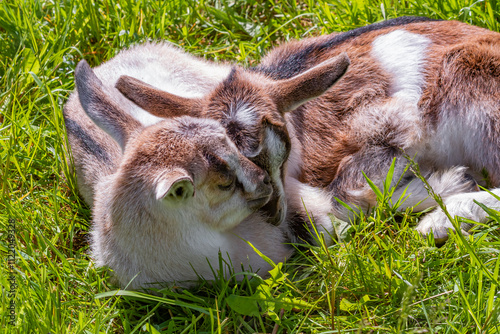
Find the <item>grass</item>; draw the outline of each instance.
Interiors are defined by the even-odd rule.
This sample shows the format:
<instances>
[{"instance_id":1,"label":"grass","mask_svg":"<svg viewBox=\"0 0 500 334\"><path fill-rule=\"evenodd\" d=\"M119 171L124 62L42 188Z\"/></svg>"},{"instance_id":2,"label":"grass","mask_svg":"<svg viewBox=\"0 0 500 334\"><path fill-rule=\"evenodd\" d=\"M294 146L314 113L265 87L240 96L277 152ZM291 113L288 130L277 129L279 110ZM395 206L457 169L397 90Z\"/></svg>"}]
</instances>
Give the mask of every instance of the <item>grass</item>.
<instances>
[{"instance_id":1,"label":"grass","mask_svg":"<svg viewBox=\"0 0 500 334\"><path fill-rule=\"evenodd\" d=\"M386 199L390 189L380 190L380 204L371 214L359 218L352 236L330 247L302 247L288 264L276 266L271 279L263 280L258 277L239 283L222 279L189 291L166 290L159 296L120 291L108 284L106 270L96 268L87 255L88 245L86 239L91 213L77 194L74 177L65 179L65 132L62 117L62 106L74 86L73 72L77 62L83 58L96 65L112 57L122 48L151 39L168 39L194 54L216 61L229 60L246 66L256 64L265 51L282 41L351 29L381 20L404 15L423 15L436 18L455 19L499 31L500 3L493 1L362 1L358 0L306 1L160 1L62 1L10 0L0 2L0 155L1 159L0 250L2 256L0 283L2 287L0 329L6 333L256 333L500 333L500 306L499 289L500 213L490 210L491 224L477 228L471 236L454 235L442 248L436 248L431 237L423 238L412 229L420 217L410 212L396 213ZM14 227L8 219L15 219L16 261L11 274L8 266L9 236ZM9 324L10 293L14 290L15 326Z\"/></svg>"}]
</instances>

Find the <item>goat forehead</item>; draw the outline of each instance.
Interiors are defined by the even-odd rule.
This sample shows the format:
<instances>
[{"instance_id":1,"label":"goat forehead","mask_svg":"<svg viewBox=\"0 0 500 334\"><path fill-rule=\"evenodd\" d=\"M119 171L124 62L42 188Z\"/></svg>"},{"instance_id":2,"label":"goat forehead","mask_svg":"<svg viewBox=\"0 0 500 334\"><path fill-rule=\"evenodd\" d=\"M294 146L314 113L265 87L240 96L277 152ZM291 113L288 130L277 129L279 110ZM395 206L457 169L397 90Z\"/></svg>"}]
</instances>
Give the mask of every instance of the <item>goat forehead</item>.
<instances>
[{"instance_id":1,"label":"goat forehead","mask_svg":"<svg viewBox=\"0 0 500 334\"><path fill-rule=\"evenodd\" d=\"M227 136L225 130L220 123L214 120L188 117L179 117L179 118L165 121L154 126L146 128L135 140L131 148L136 147L142 155L150 156L197 156L202 150L227 152L237 150Z\"/></svg>"},{"instance_id":2,"label":"goat forehead","mask_svg":"<svg viewBox=\"0 0 500 334\"><path fill-rule=\"evenodd\" d=\"M241 167L241 162L237 154L236 154L232 152L228 152L225 154L221 154L220 156L228 165L231 170L236 171L240 169Z\"/></svg>"},{"instance_id":3,"label":"goat forehead","mask_svg":"<svg viewBox=\"0 0 500 334\"><path fill-rule=\"evenodd\" d=\"M262 147L262 127L256 127L246 128L235 122L230 122L225 124L226 129L228 137L229 137L243 155L247 157L252 157L257 155L260 151Z\"/></svg>"},{"instance_id":4,"label":"goat forehead","mask_svg":"<svg viewBox=\"0 0 500 334\"><path fill-rule=\"evenodd\" d=\"M226 136L225 130L220 123L214 120L210 119L200 118L184 117L180 117L178 120L177 132L183 136L187 138L212 138L216 139L223 140Z\"/></svg>"},{"instance_id":5,"label":"goat forehead","mask_svg":"<svg viewBox=\"0 0 500 334\"><path fill-rule=\"evenodd\" d=\"M256 106L250 103L243 101L235 101L230 104L229 112L227 118L228 120L233 122L237 124L243 128L252 128L260 125L261 118L259 114Z\"/></svg>"},{"instance_id":6,"label":"goat forehead","mask_svg":"<svg viewBox=\"0 0 500 334\"><path fill-rule=\"evenodd\" d=\"M262 137L263 117L260 109L252 103L234 96L225 101L215 99L208 109L207 114L211 118L215 119L224 128L227 135L245 157L257 155Z\"/></svg>"}]
</instances>

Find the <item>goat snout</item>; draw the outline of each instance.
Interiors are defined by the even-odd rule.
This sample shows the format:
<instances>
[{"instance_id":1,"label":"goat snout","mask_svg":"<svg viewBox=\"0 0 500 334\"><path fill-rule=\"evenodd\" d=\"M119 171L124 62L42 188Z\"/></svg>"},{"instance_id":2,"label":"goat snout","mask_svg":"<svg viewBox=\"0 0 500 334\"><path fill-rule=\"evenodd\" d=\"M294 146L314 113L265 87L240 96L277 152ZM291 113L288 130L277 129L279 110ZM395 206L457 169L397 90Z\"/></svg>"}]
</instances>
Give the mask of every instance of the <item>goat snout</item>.
<instances>
[{"instance_id":1,"label":"goat snout","mask_svg":"<svg viewBox=\"0 0 500 334\"><path fill-rule=\"evenodd\" d=\"M259 181L255 191L251 192L252 193L247 193L247 200L250 208L256 211L258 210L268 203L271 197L273 192L273 188L271 184L271 180L267 173L263 173L259 178Z\"/></svg>"},{"instance_id":2,"label":"goat snout","mask_svg":"<svg viewBox=\"0 0 500 334\"><path fill-rule=\"evenodd\" d=\"M268 195L267 197L263 197L251 200L248 201L249 208L254 211L256 211L258 210L268 202L269 198Z\"/></svg>"}]
</instances>

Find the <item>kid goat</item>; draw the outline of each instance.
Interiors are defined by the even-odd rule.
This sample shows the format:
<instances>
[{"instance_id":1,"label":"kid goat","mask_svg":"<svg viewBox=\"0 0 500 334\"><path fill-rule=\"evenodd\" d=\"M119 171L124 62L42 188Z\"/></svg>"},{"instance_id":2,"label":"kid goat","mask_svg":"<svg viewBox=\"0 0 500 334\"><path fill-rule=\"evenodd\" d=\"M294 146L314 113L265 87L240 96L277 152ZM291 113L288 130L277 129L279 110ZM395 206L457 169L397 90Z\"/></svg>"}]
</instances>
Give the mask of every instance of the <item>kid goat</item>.
<instances>
[{"instance_id":1,"label":"kid goat","mask_svg":"<svg viewBox=\"0 0 500 334\"><path fill-rule=\"evenodd\" d=\"M294 232L307 220L302 205L302 199L320 229L332 230L328 212L344 220L349 219L349 211L337 202L334 197L362 210L366 210L376 205L376 197L365 181L362 171L377 184L381 186L392 159L397 158L394 180L403 177L394 196L398 199L405 191L409 197L400 208L414 206L417 211L437 205L420 180L409 173L403 175L407 162L405 154L415 158L433 190L442 197L450 214L484 222L487 214L473 201L479 201L491 207L500 208L499 202L487 192L477 192L476 182L493 188L493 193L500 195L500 94L500 34L455 21L438 21L416 17L403 17L345 32L288 43L271 51L258 67L247 70L235 67L229 76L210 93L201 98L179 98L173 91L157 89L127 77L120 78L116 87L132 101L157 116L169 115L174 109L176 113L215 118L224 125L228 134L243 154L269 172L275 184L281 185L286 173L286 192L289 207L287 223ZM342 79L320 97L306 103L308 94L313 97L322 91L323 82L313 76L292 93L298 95L300 103L283 104L273 98L277 87L287 87L286 83L300 76L304 77L322 70L332 72L332 67L324 66L334 59L337 76L345 71L347 60L346 53L351 60L351 66ZM454 228L442 210L438 209L423 217L417 228L423 235L433 231L437 241L446 241L448 228ZM471 227L467 224L461 224L464 232ZM285 211L286 206L276 206Z\"/></svg>"},{"instance_id":2,"label":"kid goat","mask_svg":"<svg viewBox=\"0 0 500 334\"><path fill-rule=\"evenodd\" d=\"M191 57L165 44L147 44L126 51L92 71L85 61L80 62L75 71L77 91L73 93L65 107L64 114L80 190L86 201L93 207L92 254L98 265L111 267L120 285L134 288L155 286L156 283L175 282L185 286L196 280L198 275L210 280L217 271L225 271L219 265L219 252L226 263L232 262L237 268L241 265L250 270L265 272L271 268L245 241L250 242L274 261L282 261L294 251L289 244L297 239L286 223L268 224L268 219L275 223L275 217L260 209L274 198L274 186L269 174L245 157L228 137L225 129L215 120L183 116L173 102L168 111L167 120L149 115L126 99L114 88L118 75L126 73L184 96L177 99L203 95L229 74L227 67L214 65ZM285 108L318 95L330 87L345 70L335 72L338 67L336 60L330 60L307 75L298 75L271 92L272 103L277 103ZM271 132L271 141L264 144L280 154L280 167L285 158L286 148ZM323 81L322 91L314 90L299 91L310 80ZM340 62L347 66L346 57L340 57ZM274 167L273 155L266 157ZM253 151L242 151L251 156ZM266 139L266 133L258 133Z\"/></svg>"}]
</instances>

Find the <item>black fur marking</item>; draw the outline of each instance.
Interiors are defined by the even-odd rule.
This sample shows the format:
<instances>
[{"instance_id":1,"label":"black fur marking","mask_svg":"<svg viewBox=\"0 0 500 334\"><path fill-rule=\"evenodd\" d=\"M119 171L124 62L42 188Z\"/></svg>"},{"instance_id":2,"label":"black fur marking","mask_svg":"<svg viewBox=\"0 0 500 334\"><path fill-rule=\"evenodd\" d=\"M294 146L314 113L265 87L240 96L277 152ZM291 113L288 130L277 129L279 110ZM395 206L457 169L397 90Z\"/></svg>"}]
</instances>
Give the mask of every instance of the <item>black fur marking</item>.
<instances>
[{"instance_id":1,"label":"black fur marking","mask_svg":"<svg viewBox=\"0 0 500 334\"><path fill-rule=\"evenodd\" d=\"M271 78L277 80L290 78L310 68L308 60L310 60L312 55L316 55L321 54L336 46L349 40L369 32L391 27L399 26L413 23L431 21L441 21L424 17L416 17L408 16L406 17L401 17L380 22L365 26L339 34L332 35L331 38L322 43L309 45L298 52L290 55L285 59L281 59L274 64L266 66L258 66L250 69L254 71L263 73L267 75Z\"/></svg>"},{"instance_id":2,"label":"black fur marking","mask_svg":"<svg viewBox=\"0 0 500 334\"><path fill-rule=\"evenodd\" d=\"M207 152L203 152L205 158L208 162L211 167L218 172L225 175L229 175L233 173L232 172L229 166L226 161L225 161L221 158L219 156L215 155L210 152L206 151Z\"/></svg>"},{"instance_id":3,"label":"black fur marking","mask_svg":"<svg viewBox=\"0 0 500 334\"><path fill-rule=\"evenodd\" d=\"M232 67L230 74L228 76L223 82L224 87L230 86L233 84L234 84L236 77L237 69L236 67Z\"/></svg>"},{"instance_id":4,"label":"black fur marking","mask_svg":"<svg viewBox=\"0 0 500 334\"><path fill-rule=\"evenodd\" d=\"M292 234L296 240L294 242L301 243L306 243L313 244L314 240L311 233L314 231L308 218L308 217L298 212L293 213L289 213L287 220Z\"/></svg>"},{"instance_id":5,"label":"black fur marking","mask_svg":"<svg viewBox=\"0 0 500 334\"><path fill-rule=\"evenodd\" d=\"M269 151L266 149L262 149L260 153L256 156L248 159L250 160L256 165L270 174L272 174L270 162ZM278 191L274 186L273 189L273 193L277 192Z\"/></svg>"},{"instance_id":6,"label":"black fur marking","mask_svg":"<svg viewBox=\"0 0 500 334\"><path fill-rule=\"evenodd\" d=\"M75 137L80 139L81 146L86 152L95 156L98 160L103 162L109 164L111 163L111 159L105 150L90 136L88 134L78 123L73 120L69 118L64 117L67 133Z\"/></svg>"},{"instance_id":7,"label":"black fur marking","mask_svg":"<svg viewBox=\"0 0 500 334\"><path fill-rule=\"evenodd\" d=\"M398 185L397 185L395 190L399 190L399 189L407 187L409 184L411 182L417 178L413 175L414 174L408 173L404 176L403 176L401 180Z\"/></svg>"}]
</instances>

